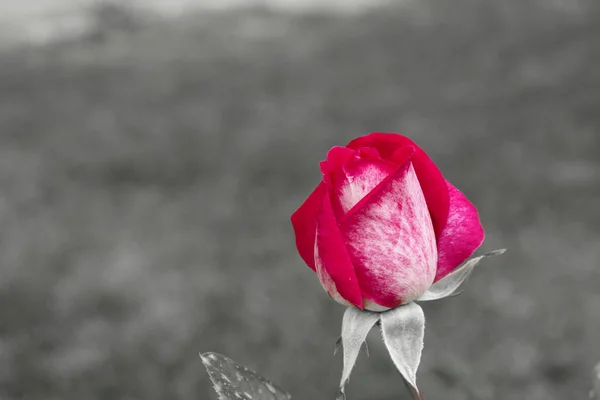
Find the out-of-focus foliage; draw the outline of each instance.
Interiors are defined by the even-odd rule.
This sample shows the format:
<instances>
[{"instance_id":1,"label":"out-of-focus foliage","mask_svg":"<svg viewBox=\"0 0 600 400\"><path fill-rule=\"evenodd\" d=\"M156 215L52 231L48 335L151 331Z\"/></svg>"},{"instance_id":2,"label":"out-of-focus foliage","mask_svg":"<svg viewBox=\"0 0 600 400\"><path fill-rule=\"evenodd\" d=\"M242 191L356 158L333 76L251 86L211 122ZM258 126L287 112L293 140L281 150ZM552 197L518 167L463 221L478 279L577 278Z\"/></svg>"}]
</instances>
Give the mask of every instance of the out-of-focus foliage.
<instances>
[{"instance_id":1,"label":"out-of-focus foliage","mask_svg":"<svg viewBox=\"0 0 600 400\"><path fill-rule=\"evenodd\" d=\"M226 354L277 382L298 399L331 399L337 390L342 358L331 356L344 310L325 296L314 275L297 256L288 217L319 180L318 162L330 147L371 131L386 130L408 134L431 155L450 180L478 206L488 235L483 251L505 246L511 250L477 270L461 297L424 305L428 318L419 385L427 398L547 400L584 397L589 387L589 371L598 359L600 255L600 143L600 8L596 0L561 2L534 0L421 1L356 17L286 16L259 10L184 17L180 20L150 23L97 40L89 38L49 46L5 51L0 56L0 398L9 400L200 399L211 397L210 383L197 354L208 350ZM403 386L379 339L371 341L371 357L359 360L348 389L354 399L394 399Z\"/></svg>"}]
</instances>

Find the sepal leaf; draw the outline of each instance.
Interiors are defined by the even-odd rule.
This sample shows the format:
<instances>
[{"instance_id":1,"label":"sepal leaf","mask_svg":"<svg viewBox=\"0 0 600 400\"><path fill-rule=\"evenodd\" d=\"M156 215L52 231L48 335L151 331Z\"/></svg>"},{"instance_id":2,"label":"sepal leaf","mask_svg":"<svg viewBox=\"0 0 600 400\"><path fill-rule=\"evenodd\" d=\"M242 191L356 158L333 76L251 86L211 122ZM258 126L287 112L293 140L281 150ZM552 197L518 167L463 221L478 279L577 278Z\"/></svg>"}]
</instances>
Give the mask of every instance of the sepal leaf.
<instances>
[{"instance_id":1,"label":"sepal leaf","mask_svg":"<svg viewBox=\"0 0 600 400\"><path fill-rule=\"evenodd\" d=\"M342 376L340 384L340 390L337 399L345 399L345 386L348 380L361 348L369 332L372 328L380 319L380 314L352 307L348 307L343 316L341 338L343 350L343 367Z\"/></svg>"},{"instance_id":2,"label":"sepal leaf","mask_svg":"<svg viewBox=\"0 0 600 400\"><path fill-rule=\"evenodd\" d=\"M416 384L416 373L420 363L423 346L425 318L422 308L413 302L382 313L381 314L381 330L385 345L397 369L403 377L415 400L423 400Z\"/></svg>"},{"instance_id":3,"label":"sepal leaf","mask_svg":"<svg viewBox=\"0 0 600 400\"><path fill-rule=\"evenodd\" d=\"M433 284L417 301L428 301L437 300L459 294L461 285L469 278L475 267L481 260L488 257L500 255L504 253L507 249L499 249L471 259L466 262L461 266L443 278Z\"/></svg>"}]
</instances>

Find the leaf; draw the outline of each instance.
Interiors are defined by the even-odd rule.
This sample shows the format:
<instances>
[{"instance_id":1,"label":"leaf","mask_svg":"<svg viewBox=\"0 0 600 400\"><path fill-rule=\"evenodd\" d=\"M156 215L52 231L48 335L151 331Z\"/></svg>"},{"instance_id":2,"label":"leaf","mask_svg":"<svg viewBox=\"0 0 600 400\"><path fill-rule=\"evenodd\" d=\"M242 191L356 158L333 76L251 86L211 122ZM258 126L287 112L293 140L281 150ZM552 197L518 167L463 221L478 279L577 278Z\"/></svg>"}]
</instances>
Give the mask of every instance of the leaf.
<instances>
[{"instance_id":1,"label":"leaf","mask_svg":"<svg viewBox=\"0 0 600 400\"><path fill-rule=\"evenodd\" d=\"M500 255L504 253L507 249L500 249L485 254L481 256L472 258L456 269L445 277L433 284L417 301L429 301L436 300L460 294L459 288L470 276L477 264L483 259L488 257Z\"/></svg>"},{"instance_id":2,"label":"leaf","mask_svg":"<svg viewBox=\"0 0 600 400\"><path fill-rule=\"evenodd\" d=\"M345 386L348 380L361 348L369 332L375 324L380 319L381 314L363 310L353 307L348 307L344 314L342 324L342 331L341 335L343 350L343 368L338 399L345 399Z\"/></svg>"},{"instance_id":3,"label":"leaf","mask_svg":"<svg viewBox=\"0 0 600 400\"><path fill-rule=\"evenodd\" d=\"M423 311L420 306L415 303L410 303L394 309L381 313L381 330L385 345L397 369L403 377L415 400L423 400L417 387L416 380L416 373L420 363L423 346L424 330L425 319Z\"/></svg>"},{"instance_id":4,"label":"leaf","mask_svg":"<svg viewBox=\"0 0 600 400\"><path fill-rule=\"evenodd\" d=\"M255 372L248 369L238 364L234 361L220 354L210 352L208 353L200 354L201 359L207 370L213 384L215 390L219 396L219 400L288 400L292 397L287 393Z\"/></svg>"}]
</instances>

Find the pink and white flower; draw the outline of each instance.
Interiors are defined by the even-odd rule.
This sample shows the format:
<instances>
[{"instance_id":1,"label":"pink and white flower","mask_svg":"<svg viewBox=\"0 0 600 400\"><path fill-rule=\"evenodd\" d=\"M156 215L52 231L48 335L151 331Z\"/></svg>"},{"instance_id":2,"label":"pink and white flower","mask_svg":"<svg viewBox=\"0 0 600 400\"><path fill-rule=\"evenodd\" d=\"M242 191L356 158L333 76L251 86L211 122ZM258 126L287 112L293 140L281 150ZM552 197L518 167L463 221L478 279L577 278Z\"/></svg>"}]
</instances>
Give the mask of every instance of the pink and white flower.
<instances>
[{"instance_id":1,"label":"pink and white flower","mask_svg":"<svg viewBox=\"0 0 600 400\"><path fill-rule=\"evenodd\" d=\"M343 304L373 311L385 311L421 298L434 283L448 275L472 255L483 242L484 232L476 209L463 194L445 179L440 171L426 153L407 137L397 134L373 133L353 140L346 147L334 147L328 152L326 161L321 162L322 181L291 217L299 253L308 266L316 272L324 288L333 299Z\"/></svg>"}]
</instances>

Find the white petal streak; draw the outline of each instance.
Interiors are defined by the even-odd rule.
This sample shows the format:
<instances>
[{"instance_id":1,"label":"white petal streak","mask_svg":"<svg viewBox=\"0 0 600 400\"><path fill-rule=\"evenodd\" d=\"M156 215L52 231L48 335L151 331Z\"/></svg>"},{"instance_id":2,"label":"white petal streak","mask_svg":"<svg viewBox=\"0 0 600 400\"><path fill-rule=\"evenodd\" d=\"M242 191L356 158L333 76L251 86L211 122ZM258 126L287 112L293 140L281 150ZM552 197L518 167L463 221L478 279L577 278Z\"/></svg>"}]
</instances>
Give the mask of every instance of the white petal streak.
<instances>
[{"instance_id":1,"label":"white petal streak","mask_svg":"<svg viewBox=\"0 0 600 400\"><path fill-rule=\"evenodd\" d=\"M355 176L348 174L346 176L347 182L341 189L339 194L343 212L346 213L388 176L389 172L377 167L374 165L365 165L360 174Z\"/></svg>"}]
</instances>

